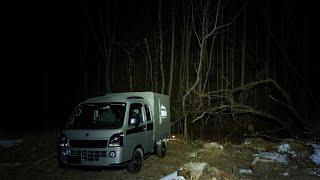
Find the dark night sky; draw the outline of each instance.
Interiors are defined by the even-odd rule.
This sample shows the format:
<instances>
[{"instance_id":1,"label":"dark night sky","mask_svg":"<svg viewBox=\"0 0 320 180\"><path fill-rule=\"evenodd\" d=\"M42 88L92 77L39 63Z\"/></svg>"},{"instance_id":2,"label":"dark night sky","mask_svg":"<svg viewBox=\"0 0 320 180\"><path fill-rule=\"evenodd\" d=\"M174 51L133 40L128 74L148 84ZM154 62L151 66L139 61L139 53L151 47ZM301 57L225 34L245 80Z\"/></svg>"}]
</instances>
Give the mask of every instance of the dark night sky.
<instances>
[{"instance_id":1,"label":"dark night sky","mask_svg":"<svg viewBox=\"0 0 320 180\"><path fill-rule=\"evenodd\" d=\"M95 22L99 11L105 11L103 2L86 3L76 1L72 2L66 1L25 1L23 2L12 2L6 5L2 4L1 27L1 40L4 44L1 62L1 93L4 100L2 109L5 116L0 117L2 122L9 122L8 125L23 128L36 125L45 126L52 126L41 118L49 119L53 126L61 126L77 103L85 98L83 92L81 83L82 73L79 67L84 63L92 72L97 64L99 57L95 43L88 27L88 18ZM307 31L308 39L305 47L308 54L310 67L310 81L314 81L312 89L319 93L318 83L319 71L319 21L318 9L314 2L282 0L284 1L272 1L273 12L273 18L277 18L277 14L281 14L285 9L292 18L294 23L298 23ZM126 42L142 39L157 30L157 13L158 1L129 1L119 0L118 8L117 41ZM247 7L251 7L248 22L254 22L259 21L265 5L259 1L251 0ZM163 19L170 18L171 6L179 6L179 2L164 1ZM87 96L97 95L94 89L89 89ZM170 25L170 21L166 21L163 26ZM235 10L239 7L234 6L230 8ZM229 5L234 1L226 1ZM275 28L278 24L273 24ZM85 48L88 53L84 53Z\"/></svg>"}]
</instances>

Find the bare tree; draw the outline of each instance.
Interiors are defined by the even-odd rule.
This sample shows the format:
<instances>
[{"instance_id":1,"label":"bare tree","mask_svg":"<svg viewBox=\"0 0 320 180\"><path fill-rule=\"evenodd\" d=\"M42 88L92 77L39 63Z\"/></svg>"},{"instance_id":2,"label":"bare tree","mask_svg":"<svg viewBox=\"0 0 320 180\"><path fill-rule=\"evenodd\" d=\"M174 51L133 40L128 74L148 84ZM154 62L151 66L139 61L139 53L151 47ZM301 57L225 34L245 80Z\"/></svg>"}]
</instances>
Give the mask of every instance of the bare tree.
<instances>
[{"instance_id":1,"label":"bare tree","mask_svg":"<svg viewBox=\"0 0 320 180\"><path fill-rule=\"evenodd\" d=\"M198 65L196 69L196 77L195 81L191 87L191 88L187 89L182 98L182 109L184 117L184 138L188 138L187 122L186 103L186 99L190 94L199 84L200 80L202 77L202 73L205 54L205 46L207 43L208 38L212 36L216 36L217 31L218 31L228 26L233 23L238 16L242 9L239 12L231 21L225 24L219 25L218 24L218 20L220 16L221 18L220 10L221 6L221 0L219 0L216 10L215 17L214 16L215 21L214 26L209 30L208 24L203 22L208 21L209 17L207 13L202 12L202 19L203 17L202 23L203 23L201 28L200 31L203 35L199 36L195 24L193 10L194 10L192 7L192 21L194 33L196 37L196 40L199 46L199 54ZM201 11L207 11L209 7L209 2L207 2L203 10Z\"/></svg>"}]
</instances>

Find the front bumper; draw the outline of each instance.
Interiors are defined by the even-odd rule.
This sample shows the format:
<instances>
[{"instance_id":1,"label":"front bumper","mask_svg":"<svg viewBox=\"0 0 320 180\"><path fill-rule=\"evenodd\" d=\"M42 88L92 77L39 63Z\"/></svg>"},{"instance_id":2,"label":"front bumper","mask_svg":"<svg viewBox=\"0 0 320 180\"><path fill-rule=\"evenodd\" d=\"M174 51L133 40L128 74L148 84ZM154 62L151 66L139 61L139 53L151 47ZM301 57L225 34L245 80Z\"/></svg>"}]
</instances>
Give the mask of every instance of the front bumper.
<instances>
[{"instance_id":1,"label":"front bumper","mask_svg":"<svg viewBox=\"0 0 320 180\"><path fill-rule=\"evenodd\" d=\"M123 148L119 147L113 148L73 148L65 147L59 149L59 159L61 164L74 166L72 165L91 166L115 166L120 165L127 161L126 159L123 159ZM112 155L116 155L113 158Z\"/></svg>"}]
</instances>

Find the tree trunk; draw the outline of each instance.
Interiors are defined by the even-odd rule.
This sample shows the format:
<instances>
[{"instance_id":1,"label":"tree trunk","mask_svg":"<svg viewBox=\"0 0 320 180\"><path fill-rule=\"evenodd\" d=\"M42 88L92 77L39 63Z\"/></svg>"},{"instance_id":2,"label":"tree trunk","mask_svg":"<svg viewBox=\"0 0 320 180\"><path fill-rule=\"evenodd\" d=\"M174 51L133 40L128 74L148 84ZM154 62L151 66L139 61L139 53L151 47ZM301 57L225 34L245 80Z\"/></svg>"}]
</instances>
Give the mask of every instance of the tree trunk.
<instances>
[{"instance_id":1,"label":"tree trunk","mask_svg":"<svg viewBox=\"0 0 320 180\"><path fill-rule=\"evenodd\" d=\"M214 50L215 40L216 36L214 35L212 39L210 50L209 61L208 68L206 74L205 79L202 90L202 92L203 94L206 88L206 84L208 83L208 78L210 73L212 61L214 60L212 60L214 55L213 54Z\"/></svg>"},{"instance_id":2,"label":"tree trunk","mask_svg":"<svg viewBox=\"0 0 320 180\"><path fill-rule=\"evenodd\" d=\"M232 91L234 89L234 85L235 71L235 36L236 38L235 33L235 25L233 25L233 31L232 35L233 33L232 38L233 38L232 43L232 51L231 66L231 87Z\"/></svg>"},{"instance_id":3,"label":"tree trunk","mask_svg":"<svg viewBox=\"0 0 320 180\"><path fill-rule=\"evenodd\" d=\"M106 87L106 92L109 93L111 92L110 79L110 59L108 60L106 60L105 65L106 66L105 69L106 67L105 72Z\"/></svg>"},{"instance_id":4,"label":"tree trunk","mask_svg":"<svg viewBox=\"0 0 320 180\"><path fill-rule=\"evenodd\" d=\"M230 37L229 27L227 27L226 34L227 34L226 37L226 46L225 44L226 48L225 47L226 51L226 64L225 77L226 83L225 85L226 89L229 89L229 72L230 66L229 62L230 58L230 45L229 41Z\"/></svg>"},{"instance_id":5,"label":"tree trunk","mask_svg":"<svg viewBox=\"0 0 320 180\"><path fill-rule=\"evenodd\" d=\"M224 89L224 85L225 73L224 68L225 70L224 61L224 33L221 33L221 41L220 52L221 68L221 76L220 81L221 85L220 89ZM222 104L223 99L222 95L220 99L220 100ZM223 16L221 17L223 18ZM223 21L223 19L221 20Z\"/></svg>"},{"instance_id":6,"label":"tree trunk","mask_svg":"<svg viewBox=\"0 0 320 180\"><path fill-rule=\"evenodd\" d=\"M149 76L150 80L151 88L150 88L153 92L154 88L154 83L153 83L154 81L153 74L154 76L153 71L153 64L149 48L148 43L146 38L145 37L145 41L147 52L147 54L149 62L149 67L150 65L149 69L150 73L149 71L150 78Z\"/></svg>"},{"instance_id":7,"label":"tree trunk","mask_svg":"<svg viewBox=\"0 0 320 180\"><path fill-rule=\"evenodd\" d=\"M145 84L144 90L147 91L148 91L149 87L149 80L148 69L150 69L149 66L148 62L148 58L146 57L144 58L145 62L145 75L144 76L145 80L144 84Z\"/></svg>"},{"instance_id":8,"label":"tree trunk","mask_svg":"<svg viewBox=\"0 0 320 180\"><path fill-rule=\"evenodd\" d=\"M246 68L245 69L246 61L246 30L247 22L246 11L246 7L244 10L243 22L242 37L242 43L241 60L241 86L244 86L245 82Z\"/></svg>"},{"instance_id":9,"label":"tree trunk","mask_svg":"<svg viewBox=\"0 0 320 180\"><path fill-rule=\"evenodd\" d=\"M174 48L175 38L175 30L174 15L174 9L172 12L172 35L171 50L171 57L170 72L169 90L168 95L171 96L172 87L173 75L174 58L174 52L175 46Z\"/></svg>"},{"instance_id":10,"label":"tree trunk","mask_svg":"<svg viewBox=\"0 0 320 180\"><path fill-rule=\"evenodd\" d=\"M270 53L271 53L270 50L270 37L271 27L270 22L271 24L270 19L270 2L268 1L266 1L267 5L266 10L266 22L267 26L266 41L265 56L266 60L265 65L265 75L266 73L265 79L271 78L270 77L270 68L269 70L270 66L270 60L271 62Z\"/></svg>"},{"instance_id":11,"label":"tree trunk","mask_svg":"<svg viewBox=\"0 0 320 180\"><path fill-rule=\"evenodd\" d=\"M159 45L160 53L160 57L159 55L160 62L160 66L161 76L162 82L161 93L164 94L165 86L165 80L163 64L163 43L162 30L161 13L162 5L161 0L159 0L159 29L160 47Z\"/></svg>"},{"instance_id":12,"label":"tree trunk","mask_svg":"<svg viewBox=\"0 0 320 180\"><path fill-rule=\"evenodd\" d=\"M100 95L100 83L101 75L100 71L101 65L100 67L100 62L98 62L97 69L98 69L97 74L97 95Z\"/></svg>"},{"instance_id":13,"label":"tree trunk","mask_svg":"<svg viewBox=\"0 0 320 180\"><path fill-rule=\"evenodd\" d=\"M130 55L128 55L128 59L129 63L128 61L128 67L129 81L129 86L131 93L133 90L133 74L132 70L133 72L132 65L132 60Z\"/></svg>"}]
</instances>

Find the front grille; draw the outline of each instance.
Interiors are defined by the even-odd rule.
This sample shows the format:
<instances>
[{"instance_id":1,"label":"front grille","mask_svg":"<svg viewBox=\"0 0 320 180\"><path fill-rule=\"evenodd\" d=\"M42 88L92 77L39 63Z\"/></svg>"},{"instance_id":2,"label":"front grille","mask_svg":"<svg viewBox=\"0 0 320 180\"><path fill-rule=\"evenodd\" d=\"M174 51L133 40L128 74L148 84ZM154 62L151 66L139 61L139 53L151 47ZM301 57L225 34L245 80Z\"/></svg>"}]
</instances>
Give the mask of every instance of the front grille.
<instances>
[{"instance_id":1,"label":"front grille","mask_svg":"<svg viewBox=\"0 0 320 180\"><path fill-rule=\"evenodd\" d=\"M94 161L98 161L100 157L107 157L107 151L95 151L79 150L71 150L70 156L78 157L82 159L80 160Z\"/></svg>"},{"instance_id":2,"label":"front grille","mask_svg":"<svg viewBox=\"0 0 320 180\"><path fill-rule=\"evenodd\" d=\"M70 143L70 147L79 148L106 148L108 144L108 140L70 140L69 143Z\"/></svg>"}]
</instances>

